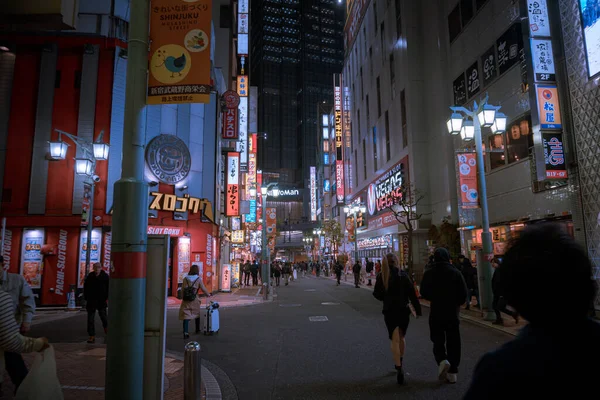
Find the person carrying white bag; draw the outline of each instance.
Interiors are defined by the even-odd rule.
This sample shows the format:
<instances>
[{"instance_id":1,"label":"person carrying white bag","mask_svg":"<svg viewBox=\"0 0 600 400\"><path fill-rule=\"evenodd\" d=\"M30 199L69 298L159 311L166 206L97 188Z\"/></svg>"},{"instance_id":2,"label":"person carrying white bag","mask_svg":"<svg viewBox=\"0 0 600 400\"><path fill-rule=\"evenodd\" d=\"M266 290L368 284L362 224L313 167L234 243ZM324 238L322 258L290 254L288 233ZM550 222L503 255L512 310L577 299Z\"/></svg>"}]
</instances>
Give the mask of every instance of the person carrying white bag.
<instances>
[{"instance_id":1,"label":"person carrying white bag","mask_svg":"<svg viewBox=\"0 0 600 400\"><path fill-rule=\"evenodd\" d=\"M54 374L53 378L57 385L58 391L54 390L48 391L48 384L42 387L38 385L39 380L34 380L34 378L39 377L39 368L36 368L37 358L45 358L40 364L54 363L53 351L51 350L47 338L32 338L21 335L14 316L14 307L11 296L7 292L0 290L0 377L4 376L4 352L9 351L17 353L43 352L44 357L38 355L32 369L27 376L16 395L16 399L25 400L47 399L48 400L62 400L63 398L58 381L54 364ZM23 392L40 392L36 396L32 396ZM46 356L49 348L49 357Z\"/></svg>"}]
</instances>

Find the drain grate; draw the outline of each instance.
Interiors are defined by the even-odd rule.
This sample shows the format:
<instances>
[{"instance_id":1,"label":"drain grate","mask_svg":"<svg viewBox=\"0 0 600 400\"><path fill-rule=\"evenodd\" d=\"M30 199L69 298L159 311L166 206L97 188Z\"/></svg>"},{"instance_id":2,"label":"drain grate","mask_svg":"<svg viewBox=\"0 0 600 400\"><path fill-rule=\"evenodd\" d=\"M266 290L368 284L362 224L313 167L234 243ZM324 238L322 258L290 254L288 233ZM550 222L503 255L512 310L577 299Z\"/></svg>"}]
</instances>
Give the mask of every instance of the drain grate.
<instances>
[{"instance_id":1,"label":"drain grate","mask_svg":"<svg viewBox=\"0 0 600 400\"><path fill-rule=\"evenodd\" d=\"M309 319L310 322L323 322L328 321L328 320L327 316L310 316Z\"/></svg>"}]
</instances>

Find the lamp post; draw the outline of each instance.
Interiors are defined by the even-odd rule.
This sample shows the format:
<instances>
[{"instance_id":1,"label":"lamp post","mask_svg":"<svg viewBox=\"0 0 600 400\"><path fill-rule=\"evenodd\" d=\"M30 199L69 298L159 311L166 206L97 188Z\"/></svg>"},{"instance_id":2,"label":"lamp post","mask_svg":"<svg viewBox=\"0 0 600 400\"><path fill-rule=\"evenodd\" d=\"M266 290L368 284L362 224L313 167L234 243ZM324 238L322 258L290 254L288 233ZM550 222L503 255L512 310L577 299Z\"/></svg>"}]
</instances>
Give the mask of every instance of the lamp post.
<instances>
[{"instance_id":1,"label":"lamp post","mask_svg":"<svg viewBox=\"0 0 600 400\"><path fill-rule=\"evenodd\" d=\"M488 104L488 95L479 105L475 101L472 110L462 107L449 107L453 112L447 123L449 134L456 135L460 133L462 140L475 140L476 150L478 179L479 183L479 196L482 214L482 236L483 256L478 264L478 273L480 296L482 303L482 311L486 320L492 320L496 318L492 307L493 297L491 280L492 274L490 261L493 256L493 245L489 225L489 218L482 141L481 127L490 127L493 133L500 133L506 130L507 117L498 111L501 107ZM465 121L462 114L472 120Z\"/></svg>"},{"instance_id":2,"label":"lamp post","mask_svg":"<svg viewBox=\"0 0 600 400\"><path fill-rule=\"evenodd\" d=\"M92 234L93 230L93 215L95 184L97 180L95 173L96 161L107 161L110 147L109 144L103 142L103 131L101 131L96 140L91 142L58 129L54 129L58 134L58 140L49 142L49 160L54 161L65 160L69 144L62 140L63 136L69 139L78 147L83 150L83 157L75 158L75 171L77 175L86 176L86 182L91 188L89 200L90 204L87 216L86 260L85 259L86 276L90 271Z\"/></svg>"},{"instance_id":3,"label":"lamp post","mask_svg":"<svg viewBox=\"0 0 600 400\"><path fill-rule=\"evenodd\" d=\"M262 246L261 250L262 258L262 267L261 274L263 282L264 291L263 295L265 300L269 300L272 299L272 292L270 289L270 276L269 259L267 249L267 227L266 229L267 214L266 210L267 206L267 196L269 189L273 188L272 193L273 197L278 197L279 193L279 189L276 187L277 183L269 183L268 185L264 185L261 187L262 203ZM271 296L268 296L270 292Z\"/></svg>"},{"instance_id":4,"label":"lamp post","mask_svg":"<svg viewBox=\"0 0 600 400\"><path fill-rule=\"evenodd\" d=\"M321 241L320 239L323 232L323 230L319 228L313 230L313 234L318 237L318 245L317 258L321 259Z\"/></svg>"},{"instance_id":5,"label":"lamp post","mask_svg":"<svg viewBox=\"0 0 600 400\"><path fill-rule=\"evenodd\" d=\"M357 233L357 217L359 213L366 213L366 206L361 203L355 203L344 206L344 212L348 215L353 215L354 233L354 243L355 263L358 262L358 256Z\"/></svg>"},{"instance_id":6,"label":"lamp post","mask_svg":"<svg viewBox=\"0 0 600 400\"><path fill-rule=\"evenodd\" d=\"M312 254L310 251L312 246L311 244L313 241L314 240L310 237L304 237L303 239L305 251L306 251L307 257L310 255L310 260L312 263Z\"/></svg>"}]
</instances>

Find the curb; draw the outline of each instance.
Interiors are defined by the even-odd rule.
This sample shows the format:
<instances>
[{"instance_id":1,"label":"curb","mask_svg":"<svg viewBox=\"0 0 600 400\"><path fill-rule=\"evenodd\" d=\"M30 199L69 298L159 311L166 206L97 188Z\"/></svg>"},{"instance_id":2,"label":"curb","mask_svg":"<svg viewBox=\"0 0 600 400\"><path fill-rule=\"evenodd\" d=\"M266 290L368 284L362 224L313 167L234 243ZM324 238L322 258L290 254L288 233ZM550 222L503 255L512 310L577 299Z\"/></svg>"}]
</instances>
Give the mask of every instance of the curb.
<instances>
[{"instance_id":1,"label":"curb","mask_svg":"<svg viewBox=\"0 0 600 400\"><path fill-rule=\"evenodd\" d=\"M222 400L222 393L219 385L216 379L212 373L203 365L201 367L201 381L205 387L206 400ZM180 353L168 351L166 351L164 355L184 362L184 358Z\"/></svg>"}]
</instances>

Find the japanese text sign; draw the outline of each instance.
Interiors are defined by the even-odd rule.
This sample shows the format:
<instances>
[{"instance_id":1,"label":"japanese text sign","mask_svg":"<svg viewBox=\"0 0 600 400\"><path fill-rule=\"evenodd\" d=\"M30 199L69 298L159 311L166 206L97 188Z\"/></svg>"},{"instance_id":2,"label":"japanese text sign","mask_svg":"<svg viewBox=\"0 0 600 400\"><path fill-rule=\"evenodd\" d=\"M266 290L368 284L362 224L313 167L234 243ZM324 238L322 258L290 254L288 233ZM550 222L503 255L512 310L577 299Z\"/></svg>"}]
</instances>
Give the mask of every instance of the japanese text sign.
<instances>
[{"instance_id":1,"label":"japanese text sign","mask_svg":"<svg viewBox=\"0 0 600 400\"><path fill-rule=\"evenodd\" d=\"M530 36L535 37L543 36L548 37L550 36L550 24L547 5L545 0L527 0L528 15L529 19L530 32Z\"/></svg>"},{"instance_id":2,"label":"japanese text sign","mask_svg":"<svg viewBox=\"0 0 600 400\"><path fill-rule=\"evenodd\" d=\"M547 179L565 179L568 177L567 172L562 138L562 134L558 133L543 133L542 136L546 169L546 175Z\"/></svg>"},{"instance_id":3,"label":"japanese text sign","mask_svg":"<svg viewBox=\"0 0 600 400\"><path fill-rule=\"evenodd\" d=\"M229 152L227 155L227 189L225 197L226 216L239 216L240 214L239 210L240 206L239 181L240 174L239 167L239 153L235 152Z\"/></svg>"},{"instance_id":4,"label":"japanese text sign","mask_svg":"<svg viewBox=\"0 0 600 400\"><path fill-rule=\"evenodd\" d=\"M343 203L345 195L344 178L344 168L343 161L337 160L336 163L336 197L338 203Z\"/></svg>"},{"instance_id":5,"label":"japanese text sign","mask_svg":"<svg viewBox=\"0 0 600 400\"><path fill-rule=\"evenodd\" d=\"M237 93L238 93L240 97L248 97L249 92L248 77L247 75L239 75L237 78Z\"/></svg>"},{"instance_id":6,"label":"japanese text sign","mask_svg":"<svg viewBox=\"0 0 600 400\"><path fill-rule=\"evenodd\" d=\"M223 113L222 132L222 138L225 139L234 139L232 140L238 139L238 108L232 109L225 109Z\"/></svg>"},{"instance_id":7,"label":"japanese text sign","mask_svg":"<svg viewBox=\"0 0 600 400\"><path fill-rule=\"evenodd\" d=\"M562 125L560 109L560 105L558 97L558 91L556 85L536 85L538 110L541 129L561 129Z\"/></svg>"},{"instance_id":8,"label":"japanese text sign","mask_svg":"<svg viewBox=\"0 0 600 400\"><path fill-rule=\"evenodd\" d=\"M552 46L551 40L539 39L531 39L531 47L533 62L535 80L538 82L554 82L556 79Z\"/></svg>"},{"instance_id":9,"label":"japanese text sign","mask_svg":"<svg viewBox=\"0 0 600 400\"><path fill-rule=\"evenodd\" d=\"M477 168L476 153L460 153L457 155L458 159L459 183L460 187L462 208L475 208L479 207L478 187L477 180Z\"/></svg>"},{"instance_id":10,"label":"japanese text sign","mask_svg":"<svg viewBox=\"0 0 600 400\"><path fill-rule=\"evenodd\" d=\"M206 0L197 0L193 2L177 0L153 0L150 12L150 53L147 104L201 103L208 103L211 89L210 69L211 65L210 55L212 8L212 1Z\"/></svg>"}]
</instances>

